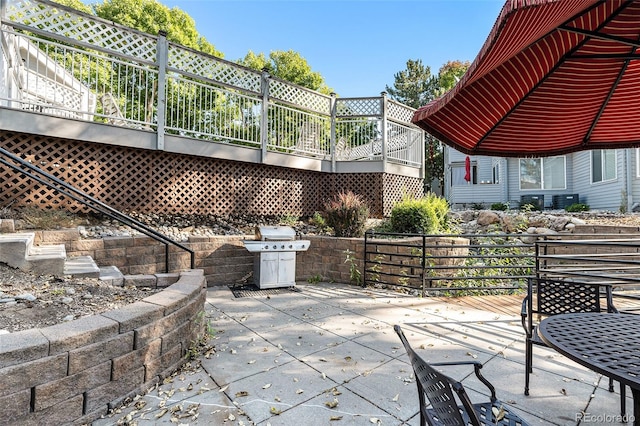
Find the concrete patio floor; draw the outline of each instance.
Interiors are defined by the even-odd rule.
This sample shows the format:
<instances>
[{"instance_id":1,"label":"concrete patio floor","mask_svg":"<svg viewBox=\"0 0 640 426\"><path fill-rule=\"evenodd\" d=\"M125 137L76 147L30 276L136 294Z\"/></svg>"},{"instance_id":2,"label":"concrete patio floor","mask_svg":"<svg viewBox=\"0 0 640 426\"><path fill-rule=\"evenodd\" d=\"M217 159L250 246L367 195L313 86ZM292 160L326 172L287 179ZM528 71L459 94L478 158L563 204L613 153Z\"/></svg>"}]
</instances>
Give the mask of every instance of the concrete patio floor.
<instances>
[{"instance_id":1,"label":"concrete patio floor","mask_svg":"<svg viewBox=\"0 0 640 426\"><path fill-rule=\"evenodd\" d=\"M401 324L411 345L429 362L477 359L484 364L483 373L496 387L498 398L507 403L525 420L535 425L621 424L619 387L613 394L607 390L608 379L583 368L550 349L534 347L534 367L530 396L524 396L524 336L519 316L466 307L434 298L417 298L390 291L367 289L343 284L299 283L295 291L257 292L237 298L227 286L208 289L206 309L214 334L215 353L201 359L202 367L180 375L143 396L144 409L128 408L113 416L96 421L94 425L122 424L123 418L138 425L173 424L170 415L197 411L197 419L185 414L180 424L288 426L339 425L419 425L417 389L407 355L393 329L393 324ZM447 369L447 374L461 380L474 402L487 399L487 392L467 366ZM627 412L632 413L632 399L627 397Z\"/></svg>"}]
</instances>

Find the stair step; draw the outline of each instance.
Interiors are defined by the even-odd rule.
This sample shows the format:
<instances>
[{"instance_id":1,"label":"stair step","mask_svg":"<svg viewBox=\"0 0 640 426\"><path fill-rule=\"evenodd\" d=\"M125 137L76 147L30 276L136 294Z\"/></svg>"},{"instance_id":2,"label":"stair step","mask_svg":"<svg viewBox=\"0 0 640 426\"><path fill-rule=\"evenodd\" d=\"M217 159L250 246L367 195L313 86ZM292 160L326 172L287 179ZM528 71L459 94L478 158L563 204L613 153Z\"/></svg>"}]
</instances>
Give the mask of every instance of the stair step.
<instances>
[{"instance_id":1,"label":"stair step","mask_svg":"<svg viewBox=\"0 0 640 426\"><path fill-rule=\"evenodd\" d=\"M114 286L124 286L124 276L119 269L115 266L109 266L105 267L99 267L100 273L100 280L110 284Z\"/></svg>"},{"instance_id":2,"label":"stair step","mask_svg":"<svg viewBox=\"0 0 640 426\"><path fill-rule=\"evenodd\" d=\"M100 269L91 256L78 256L78 257L74 257L67 260L64 265L64 275L72 276L77 278L81 277L88 278L100 278Z\"/></svg>"},{"instance_id":3,"label":"stair step","mask_svg":"<svg viewBox=\"0 0 640 426\"><path fill-rule=\"evenodd\" d=\"M28 254L24 258L24 264L20 268L20 269L32 272L38 274L48 274L56 276L62 276L64 273L64 266L66 258L66 252L64 244L60 244L58 245L52 245L34 246L30 247Z\"/></svg>"},{"instance_id":4,"label":"stair step","mask_svg":"<svg viewBox=\"0 0 640 426\"><path fill-rule=\"evenodd\" d=\"M14 268L21 268L25 263L25 259L29 251L33 244L35 236L33 233L13 233L9 234L4 234L0 235L0 261Z\"/></svg>"}]
</instances>

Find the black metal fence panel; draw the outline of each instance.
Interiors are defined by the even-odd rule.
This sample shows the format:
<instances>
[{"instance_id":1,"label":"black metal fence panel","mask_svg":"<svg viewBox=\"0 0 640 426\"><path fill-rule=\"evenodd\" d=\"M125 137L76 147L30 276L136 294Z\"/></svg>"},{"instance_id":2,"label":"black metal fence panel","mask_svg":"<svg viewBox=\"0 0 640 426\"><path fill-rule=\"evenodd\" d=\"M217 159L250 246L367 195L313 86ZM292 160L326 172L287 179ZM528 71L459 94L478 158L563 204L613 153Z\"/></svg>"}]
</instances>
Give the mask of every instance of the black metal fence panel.
<instances>
[{"instance_id":1,"label":"black metal fence panel","mask_svg":"<svg viewBox=\"0 0 640 426\"><path fill-rule=\"evenodd\" d=\"M385 233L369 231L365 235L365 245L363 283L368 286L378 284L421 291L423 295L445 294L452 292L464 292L468 294L481 294L502 291L512 292L526 288L527 278L535 274L536 268L536 236L525 234L460 234L438 235Z\"/></svg>"}]
</instances>

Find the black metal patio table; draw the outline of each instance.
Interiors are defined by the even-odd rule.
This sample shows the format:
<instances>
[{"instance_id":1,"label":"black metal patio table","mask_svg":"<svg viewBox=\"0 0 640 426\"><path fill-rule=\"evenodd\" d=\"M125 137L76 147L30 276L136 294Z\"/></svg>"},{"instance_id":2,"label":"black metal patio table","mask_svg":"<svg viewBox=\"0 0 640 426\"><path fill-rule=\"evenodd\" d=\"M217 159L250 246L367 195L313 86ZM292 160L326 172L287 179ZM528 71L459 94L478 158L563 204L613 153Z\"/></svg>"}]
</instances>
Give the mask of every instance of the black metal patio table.
<instances>
[{"instance_id":1,"label":"black metal patio table","mask_svg":"<svg viewBox=\"0 0 640 426\"><path fill-rule=\"evenodd\" d=\"M539 325L539 333L541 338L546 344L572 360L596 372L611 378L631 388L633 396L633 407L634 425L640 425L640 315L608 313L576 313L556 315L546 318Z\"/></svg>"}]
</instances>

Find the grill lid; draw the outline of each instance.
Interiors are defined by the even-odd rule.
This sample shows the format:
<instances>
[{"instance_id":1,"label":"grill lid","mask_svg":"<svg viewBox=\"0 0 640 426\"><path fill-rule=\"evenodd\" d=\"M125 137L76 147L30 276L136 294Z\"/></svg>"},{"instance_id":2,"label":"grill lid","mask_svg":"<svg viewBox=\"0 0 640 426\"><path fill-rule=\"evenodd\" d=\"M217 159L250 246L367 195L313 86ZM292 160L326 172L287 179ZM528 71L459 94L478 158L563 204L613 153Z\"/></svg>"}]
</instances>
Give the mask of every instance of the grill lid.
<instances>
[{"instance_id":1,"label":"grill lid","mask_svg":"<svg viewBox=\"0 0 640 426\"><path fill-rule=\"evenodd\" d=\"M255 236L256 240L268 241L272 241L295 240L295 231L293 228L286 226L256 226L255 231Z\"/></svg>"}]
</instances>

